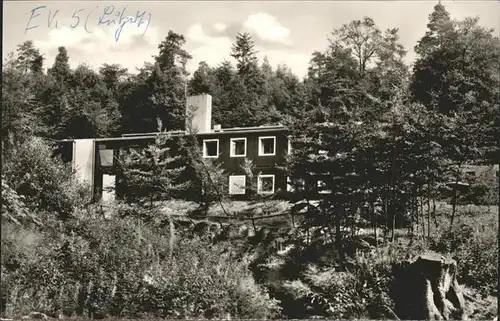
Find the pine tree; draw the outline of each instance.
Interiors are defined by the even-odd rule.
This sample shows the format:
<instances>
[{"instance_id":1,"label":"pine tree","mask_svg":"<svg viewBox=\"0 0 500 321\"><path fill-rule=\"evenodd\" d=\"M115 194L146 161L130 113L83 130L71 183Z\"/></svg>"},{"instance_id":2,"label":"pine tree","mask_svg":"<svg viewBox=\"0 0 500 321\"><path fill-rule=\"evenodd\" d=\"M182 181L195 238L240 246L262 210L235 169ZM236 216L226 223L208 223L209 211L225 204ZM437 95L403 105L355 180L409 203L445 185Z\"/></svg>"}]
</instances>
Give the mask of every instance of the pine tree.
<instances>
[{"instance_id":1,"label":"pine tree","mask_svg":"<svg viewBox=\"0 0 500 321\"><path fill-rule=\"evenodd\" d=\"M493 35L493 31L478 26L479 18L467 18L461 21L453 20L440 3L434 7L434 12L429 16L428 31L415 47L418 57L414 67L411 88L413 101L423 104L427 109L440 113L444 119L443 124L439 129L439 142L443 148L443 154L449 165L450 180L456 184L460 179L459 168L468 163L476 163L489 155L490 160L498 149L495 140L495 121L498 117L499 99L494 89L499 86L498 68L497 64L500 47L499 39ZM452 202L456 204L454 196Z\"/></svg>"},{"instance_id":2,"label":"pine tree","mask_svg":"<svg viewBox=\"0 0 500 321\"><path fill-rule=\"evenodd\" d=\"M452 31L454 27L454 24L449 14L441 3L434 6L434 10L429 16L429 21L427 25L427 30L424 36L418 43L415 47L415 52L422 56L429 54L434 50L439 49L444 43L446 39L445 39L444 35L448 32Z\"/></svg>"},{"instance_id":3,"label":"pine tree","mask_svg":"<svg viewBox=\"0 0 500 321\"><path fill-rule=\"evenodd\" d=\"M431 14L427 32L415 48L418 58L415 64L412 85L413 99L444 114L450 115L454 112L471 111L482 113L492 110L498 96L490 91L498 84L498 71L497 64L500 45L499 39L493 36L493 31L479 27L477 18L467 18L462 21L452 21L443 6L439 4L434 8L434 12Z\"/></svg>"},{"instance_id":4,"label":"pine tree","mask_svg":"<svg viewBox=\"0 0 500 321\"><path fill-rule=\"evenodd\" d=\"M185 69L187 62L192 58L190 54L181 47L186 43L184 36L176 33L170 30L166 38L160 43L158 47L159 51L158 55L154 57L155 63L159 66L162 71L166 71L174 69L182 74L186 72Z\"/></svg>"},{"instance_id":5,"label":"pine tree","mask_svg":"<svg viewBox=\"0 0 500 321\"><path fill-rule=\"evenodd\" d=\"M187 51L182 48L185 43L184 37L169 30L168 36L159 44L159 54L154 57L155 61L155 65L146 83L148 94L148 103L151 112L155 114L153 120L159 117L167 130L182 130L185 124L184 118L185 116L185 105L187 90L187 74L186 65L191 56Z\"/></svg>"},{"instance_id":6,"label":"pine tree","mask_svg":"<svg viewBox=\"0 0 500 321\"><path fill-rule=\"evenodd\" d=\"M126 68L124 68L118 64L103 64L99 69L99 73L103 79L106 86L111 93L118 94L119 87L120 83L124 81L127 75L128 71Z\"/></svg>"},{"instance_id":7,"label":"pine tree","mask_svg":"<svg viewBox=\"0 0 500 321\"><path fill-rule=\"evenodd\" d=\"M257 59L254 41L249 33L238 33L236 37L236 41L233 45L231 51L231 55L237 62L237 68L240 75L244 74L248 74L257 64Z\"/></svg>"},{"instance_id":8,"label":"pine tree","mask_svg":"<svg viewBox=\"0 0 500 321\"><path fill-rule=\"evenodd\" d=\"M121 156L122 176L120 184L127 187L125 198L128 202L144 205L154 206L154 201L162 201L178 197L187 187L187 183L181 180L185 170L185 161L182 156L178 152L178 142L166 132L159 127L160 132L155 138L155 142L144 149L138 150L133 149Z\"/></svg>"},{"instance_id":9,"label":"pine tree","mask_svg":"<svg viewBox=\"0 0 500 321\"><path fill-rule=\"evenodd\" d=\"M233 117L231 116L232 110L232 102L230 98L233 89L232 85L236 75L234 68L229 61L225 60L214 70L214 83L212 116L214 123L219 124L226 128L235 126Z\"/></svg>"},{"instance_id":10,"label":"pine tree","mask_svg":"<svg viewBox=\"0 0 500 321\"><path fill-rule=\"evenodd\" d=\"M189 94L193 95L204 94L209 94L213 96L214 92L213 88L215 84L214 83L214 70L205 62L203 61L199 63L198 69L194 72L192 77L189 82Z\"/></svg>"},{"instance_id":11,"label":"pine tree","mask_svg":"<svg viewBox=\"0 0 500 321\"><path fill-rule=\"evenodd\" d=\"M47 80L43 72L43 57L33 45L32 41L28 41L19 45L15 53L11 53L3 65L2 78L2 86L3 90L2 99L2 147L7 150L15 144L21 144L24 139L33 134L37 134L45 131L45 127L39 116L43 109L39 99L39 95Z\"/></svg>"},{"instance_id":12,"label":"pine tree","mask_svg":"<svg viewBox=\"0 0 500 321\"><path fill-rule=\"evenodd\" d=\"M33 41L26 41L17 47L17 61L19 64L21 69L25 72L40 73L43 71L43 67L44 57L40 53L38 49L34 47Z\"/></svg>"},{"instance_id":13,"label":"pine tree","mask_svg":"<svg viewBox=\"0 0 500 321\"><path fill-rule=\"evenodd\" d=\"M232 96L233 126L245 127L272 124L279 121L279 115L274 107L269 105L269 96L266 89L266 77L259 65L257 57L254 43L249 33L238 33L230 55L237 60L237 76L233 79L232 92Z\"/></svg>"},{"instance_id":14,"label":"pine tree","mask_svg":"<svg viewBox=\"0 0 500 321\"><path fill-rule=\"evenodd\" d=\"M300 98L302 84L303 85L287 66L279 65L276 70L274 80L274 84L271 98L278 111L283 115L293 116L293 104Z\"/></svg>"},{"instance_id":15,"label":"pine tree","mask_svg":"<svg viewBox=\"0 0 500 321\"><path fill-rule=\"evenodd\" d=\"M138 70L138 74L132 75L126 79L120 89L117 99L122 117L121 120L120 133L138 133L151 132L156 129L156 113L149 102L149 91L147 81L153 72L154 66L150 64L147 64Z\"/></svg>"},{"instance_id":16,"label":"pine tree","mask_svg":"<svg viewBox=\"0 0 500 321\"><path fill-rule=\"evenodd\" d=\"M62 46L58 48L58 54L56 55L54 63L52 67L48 69L48 74L52 76L55 79L60 82L64 82L65 83L69 81L71 77L71 71L69 63L69 58L68 53L65 47Z\"/></svg>"},{"instance_id":17,"label":"pine tree","mask_svg":"<svg viewBox=\"0 0 500 321\"><path fill-rule=\"evenodd\" d=\"M112 136L116 132L119 125L120 115L116 100L111 96L101 75L84 65L79 65L73 73L74 77L70 83L70 87L69 91L71 94L68 99L68 109L65 114L66 132L67 137L107 137Z\"/></svg>"},{"instance_id":18,"label":"pine tree","mask_svg":"<svg viewBox=\"0 0 500 321\"><path fill-rule=\"evenodd\" d=\"M200 208L205 215L208 215L208 210L212 204L218 204L228 217L230 215L225 209L224 203L227 199L228 181L229 177L224 169L223 165L220 161L206 158L203 157L203 152L202 148L199 144L196 130L189 125L187 129L189 134L186 138L182 140L182 149L184 150L188 160L188 166L191 172L190 181L194 189L195 194L199 195ZM188 124L192 123L188 120ZM192 115L187 116L192 118Z\"/></svg>"},{"instance_id":19,"label":"pine tree","mask_svg":"<svg viewBox=\"0 0 500 321\"><path fill-rule=\"evenodd\" d=\"M197 144L193 144L187 148L190 162L189 163L194 173L194 178L192 182L195 186L195 190L200 196L200 209L205 213L203 214L208 215L208 211L211 205L218 204L225 212L224 203L227 199L228 181L228 176L222 164L221 163L211 159L203 158L201 149ZM229 215L227 211L225 215Z\"/></svg>"},{"instance_id":20,"label":"pine tree","mask_svg":"<svg viewBox=\"0 0 500 321\"><path fill-rule=\"evenodd\" d=\"M72 80L72 71L69 64L69 57L65 47L59 47L52 67L47 70L48 75L46 83L38 89L40 94L39 98L42 104L42 109L39 116L47 126L44 136L56 139L61 139L68 138L68 134L66 130L65 117L67 117L70 107L69 103L70 97L70 83Z\"/></svg>"},{"instance_id":21,"label":"pine tree","mask_svg":"<svg viewBox=\"0 0 500 321\"><path fill-rule=\"evenodd\" d=\"M12 56L3 67L2 76L2 120L1 124L2 150L7 151L31 134L31 129L34 128L30 124L33 118L31 112L30 95L31 97L30 88L26 86L27 77L20 69Z\"/></svg>"}]
</instances>

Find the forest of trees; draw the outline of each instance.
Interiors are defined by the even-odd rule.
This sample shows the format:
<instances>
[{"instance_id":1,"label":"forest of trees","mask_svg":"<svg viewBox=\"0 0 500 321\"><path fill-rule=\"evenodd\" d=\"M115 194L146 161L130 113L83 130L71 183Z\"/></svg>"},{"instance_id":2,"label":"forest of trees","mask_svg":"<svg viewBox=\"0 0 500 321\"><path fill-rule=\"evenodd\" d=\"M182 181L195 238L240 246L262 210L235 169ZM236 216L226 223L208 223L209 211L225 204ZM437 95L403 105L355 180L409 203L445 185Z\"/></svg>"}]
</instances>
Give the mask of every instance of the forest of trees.
<instances>
[{"instance_id":1,"label":"forest of trees","mask_svg":"<svg viewBox=\"0 0 500 321\"><path fill-rule=\"evenodd\" d=\"M3 65L2 142L7 148L9 140L22 139L23 135L35 135L52 139L67 138L84 138L114 136L130 132L151 132L156 130L156 117L160 117L166 130L183 129L185 95L205 93L213 95L213 122L225 127L262 125L268 123L293 124L304 119L305 115L317 122L361 120L369 124L373 121L396 121L394 115L403 113L411 105L423 105L422 113L442 122L447 129L435 124L436 130L456 132L456 151L468 160L483 159L487 148L494 145L493 129L496 118L498 78L497 66L498 42L492 31L482 28L478 23L478 19L452 20L441 4L431 14L426 33L414 48L417 58L411 70L404 60L407 49L399 43L398 28L381 31L370 17L351 22L332 32L327 51L313 53L307 78L299 79L285 66L272 67L266 59L258 61L252 38L248 33L238 34L228 57L234 58L236 66L227 59L218 66L209 66L203 61L192 75L188 75L186 64L192 56L182 47L186 44L183 36L171 31L159 45L153 62L145 64L133 75L120 66L104 64L96 71L83 64L71 70L67 48L60 47L54 62L50 65L30 40L19 45L17 51L9 56Z\"/></svg>"},{"instance_id":2,"label":"forest of trees","mask_svg":"<svg viewBox=\"0 0 500 321\"><path fill-rule=\"evenodd\" d=\"M317 239L331 239L343 261L349 261L348 241L340 228L364 221L377 232L380 227L393 243L397 228L420 226L420 234L431 243L431 223L438 229L434 202L451 195L453 208L445 229L448 240L454 237L453 227L458 201L457 183L467 181L460 168L470 164L498 164L500 62L500 43L493 30L484 29L477 18L454 20L440 3L430 15L426 32L414 47L416 59L411 67L404 62L408 49L401 45L397 28L382 31L370 17L350 22L331 32L326 51L312 51L308 75L301 80L286 66L272 67L266 59L259 61L251 34L238 33L227 60L215 67L202 62L191 76L185 68L192 55L184 49L185 37L170 30L160 45L152 63L146 63L134 74L119 65L103 64L97 71L83 64L72 70L66 48L60 47L53 63L48 63L31 41L24 42L4 61L2 75L2 220L12 224L10 238L2 239L2 273L9 277L2 284L2 305L9 302L17 307L30 297L32 307L53 314L135 316L219 316L227 312L234 316L263 318L278 315L293 316L293 303L279 305L267 296L267 290L275 298L282 294L271 281L263 291L249 274L246 260L218 255L233 251L205 240L176 237L171 219L168 227L154 219L138 223L127 205L117 204L120 221L106 221L81 187L72 183L71 171L53 156L54 139L108 137L124 134L185 129L185 96L206 93L213 95L213 123L228 127L285 123L297 147L283 168L293 179L293 201L308 199L300 185L311 175L322 174L329 192L315 205L299 203L290 211L298 215L307 207L305 228L325 230ZM171 191L162 187L175 185L165 173L179 174L166 166L171 160L160 159L163 150L159 139L149 150L160 170L142 175L155 182L131 196L149 201L152 190L171 198ZM200 184L206 192L205 205L221 199L217 185L226 183L220 169L187 151ZM493 282L497 273L490 258L469 260L461 278L488 294L495 292ZM498 190L488 182L469 180L475 204L498 204ZM387 314L367 310L371 305L347 305L325 316L386 318ZM16 243L16 237L29 234L33 240L47 240L42 251L32 256L28 245ZM375 307L389 294L371 284L365 298ZM150 274L171 270L170 276L154 286L141 279L146 268ZM487 242L466 247L471 256L486 244L498 247ZM148 162L133 154L128 161L140 166ZM42 290L33 292L26 287L34 281ZM199 276L204 274L211 275L210 281ZM208 298L212 290L218 299ZM348 292L355 299L360 294Z\"/></svg>"},{"instance_id":3,"label":"forest of trees","mask_svg":"<svg viewBox=\"0 0 500 321\"><path fill-rule=\"evenodd\" d=\"M422 114L443 124L435 124L435 135L445 140L446 132L454 132L456 136L442 145L453 145L454 151L467 161L493 157L488 148L493 146L498 103L498 73L497 69L498 41L493 32L480 26L477 19L453 20L440 4L431 15L426 33L414 48L417 56L412 69L403 61L407 50L399 43L398 28L383 31L368 17L345 25L331 33L327 51L312 53L308 76L300 80L285 66L272 67L266 59L259 63L251 34L238 34L227 59L217 67L202 62L191 76L186 70L186 64L191 56L184 48L184 36L171 31L159 45L153 63L147 62L134 74L119 66L104 64L96 71L83 64L71 70L67 48L60 47L53 63L47 62L31 40L19 45L17 51L9 55L3 65L2 142L6 148L17 139L31 135L55 139L117 136L124 133L151 132L156 130L158 116L166 130L183 129L185 113L185 95L207 93L213 95L213 122L226 127L282 123L291 125L309 118L304 123L323 122L364 121L367 128L373 122L405 122L399 115L412 106L422 105L420 115L415 109L411 114L417 119Z\"/></svg>"}]
</instances>

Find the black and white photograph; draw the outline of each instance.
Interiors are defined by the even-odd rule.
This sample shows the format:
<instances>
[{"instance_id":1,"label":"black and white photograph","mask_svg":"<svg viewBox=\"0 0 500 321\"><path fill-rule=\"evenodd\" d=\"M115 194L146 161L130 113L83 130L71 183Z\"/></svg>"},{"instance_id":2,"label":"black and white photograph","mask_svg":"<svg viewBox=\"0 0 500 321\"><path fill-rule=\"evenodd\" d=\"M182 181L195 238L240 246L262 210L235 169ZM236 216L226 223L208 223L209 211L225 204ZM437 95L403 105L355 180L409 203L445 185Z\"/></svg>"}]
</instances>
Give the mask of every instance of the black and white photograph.
<instances>
[{"instance_id":1,"label":"black and white photograph","mask_svg":"<svg viewBox=\"0 0 500 321\"><path fill-rule=\"evenodd\" d=\"M497 320L499 279L500 0L356 1L100 1L7 1L2 2L1 205L1 244L0 321L41 319L258 320Z\"/></svg>"}]
</instances>

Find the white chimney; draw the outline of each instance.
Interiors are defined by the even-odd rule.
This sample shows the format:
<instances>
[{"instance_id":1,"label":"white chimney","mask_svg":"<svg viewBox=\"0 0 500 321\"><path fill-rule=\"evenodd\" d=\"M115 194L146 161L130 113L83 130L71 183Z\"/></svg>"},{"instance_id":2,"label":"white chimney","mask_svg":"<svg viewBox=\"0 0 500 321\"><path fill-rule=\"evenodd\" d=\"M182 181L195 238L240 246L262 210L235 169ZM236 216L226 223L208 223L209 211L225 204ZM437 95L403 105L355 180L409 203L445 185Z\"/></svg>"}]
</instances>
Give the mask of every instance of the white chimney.
<instances>
[{"instance_id":1,"label":"white chimney","mask_svg":"<svg viewBox=\"0 0 500 321\"><path fill-rule=\"evenodd\" d=\"M211 132L212 100L212 96L208 94L202 94L200 95L187 97L186 106L186 129L188 132L192 129L198 133L207 133Z\"/></svg>"},{"instance_id":2,"label":"white chimney","mask_svg":"<svg viewBox=\"0 0 500 321\"><path fill-rule=\"evenodd\" d=\"M73 156L72 161L73 169L75 172L77 181L83 184L88 184L93 192L94 184L95 156L95 139L75 139L73 143Z\"/></svg>"},{"instance_id":3,"label":"white chimney","mask_svg":"<svg viewBox=\"0 0 500 321\"><path fill-rule=\"evenodd\" d=\"M216 132L220 132L221 130L221 125L219 124L217 124L213 126L214 131Z\"/></svg>"}]
</instances>

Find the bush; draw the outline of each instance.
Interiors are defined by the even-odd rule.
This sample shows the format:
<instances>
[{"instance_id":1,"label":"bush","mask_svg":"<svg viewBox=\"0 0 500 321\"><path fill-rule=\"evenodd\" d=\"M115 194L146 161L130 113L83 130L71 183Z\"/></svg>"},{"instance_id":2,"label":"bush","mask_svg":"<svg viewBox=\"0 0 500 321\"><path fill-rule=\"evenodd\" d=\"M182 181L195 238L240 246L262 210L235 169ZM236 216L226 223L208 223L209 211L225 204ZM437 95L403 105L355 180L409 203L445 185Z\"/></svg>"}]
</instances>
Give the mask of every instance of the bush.
<instances>
[{"instance_id":1,"label":"bush","mask_svg":"<svg viewBox=\"0 0 500 321\"><path fill-rule=\"evenodd\" d=\"M14 316L25 315L32 311L39 311L55 317L60 315L71 316L85 316L97 318L109 316L126 317L221 317L228 313L235 317L256 318L265 318L278 312L277 304L254 282L246 265L222 254L226 249L224 244L212 246L205 241L191 237L175 236L170 231L152 223L147 224L136 218L127 217L106 219L91 212L88 216L80 215L60 226L57 221L46 219L42 231L36 234L37 246L28 248L19 246L21 237L27 232L9 233L10 239L2 240L2 267L4 271L2 281L2 298L12 306Z\"/></svg>"},{"instance_id":2,"label":"bush","mask_svg":"<svg viewBox=\"0 0 500 321\"><path fill-rule=\"evenodd\" d=\"M433 239L431 243L431 248L436 251L440 252L449 253L458 262L458 281L480 291L482 295L486 296L491 294L496 295L497 291L498 269L497 265L498 261L498 243L496 225L491 223L481 228L475 228L468 224L461 224ZM479 227L481 225L475 224Z\"/></svg>"},{"instance_id":3,"label":"bush","mask_svg":"<svg viewBox=\"0 0 500 321\"><path fill-rule=\"evenodd\" d=\"M23 197L24 202L33 212L38 211L44 211L56 213L61 218L66 219L71 215L75 207L85 205L90 200L87 188L74 183L71 168L63 164L61 160L53 158L53 150L51 146L41 138L35 137L30 137L19 147L13 148L8 155L3 155L2 163L3 167L3 174L2 179L9 186L19 195Z\"/></svg>"},{"instance_id":4,"label":"bush","mask_svg":"<svg viewBox=\"0 0 500 321\"><path fill-rule=\"evenodd\" d=\"M2 174L1 185L1 202L2 206L1 209L2 221L7 222L18 224L25 223L33 221L27 206L24 201L24 197L22 195L18 195L18 193L8 185Z\"/></svg>"},{"instance_id":5,"label":"bush","mask_svg":"<svg viewBox=\"0 0 500 321\"><path fill-rule=\"evenodd\" d=\"M159 298L163 305L168 306L168 310L154 316L171 316L184 318L209 317L225 317L227 312L233 316L244 318L267 318L277 312L277 304L266 295L261 288L255 284L246 264L233 261L227 254L221 256L221 252L225 252L225 247L221 245L213 245L209 247L204 241L196 238L191 239L185 238L176 243L171 262L151 273L149 281L149 286L157 289L151 293L159 292L161 295L148 296L142 303L146 306L154 306ZM153 307L152 311L161 310Z\"/></svg>"},{"instance_id":6,"label":"bush","mask_svg":"<svg viewBox=\"0 0 500 321\"><path fill-rule=\"evenodd\" d=\"M339 319L354 318L358 318L363 316L365 302L364 298L360 298L358 294L359 286L358 287L359 280L356 279L355 275L349 272L339 271L332 269L319 270L314 266L309 266L304 275L305 278L311 286L318 294L311 296L317 300L320 298L324 299L322 305L327 317Z\"/></svg>"}]
</instances>

